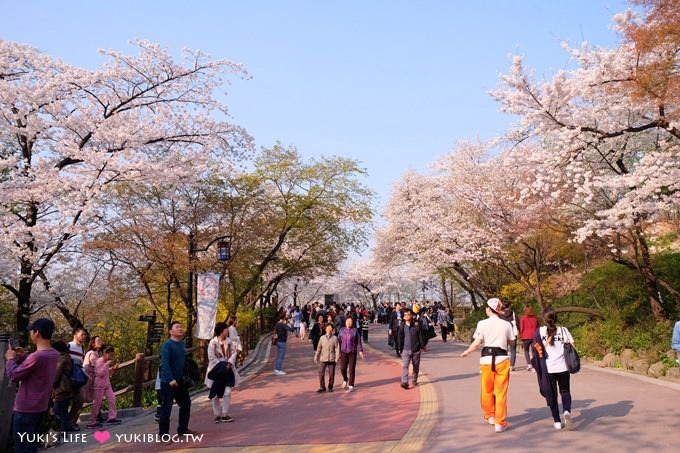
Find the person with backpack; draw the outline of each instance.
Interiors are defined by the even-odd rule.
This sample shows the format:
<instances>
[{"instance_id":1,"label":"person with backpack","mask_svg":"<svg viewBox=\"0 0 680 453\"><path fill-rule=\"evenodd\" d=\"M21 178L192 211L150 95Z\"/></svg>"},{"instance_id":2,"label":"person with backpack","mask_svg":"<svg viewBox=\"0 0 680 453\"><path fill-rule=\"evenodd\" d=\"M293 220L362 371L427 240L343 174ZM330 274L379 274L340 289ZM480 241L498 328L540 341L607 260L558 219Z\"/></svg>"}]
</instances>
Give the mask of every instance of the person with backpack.
<instances>
[{"instance_id":1,"label":"person with backpack","mask_svg":"<svg viewBox=\"0 0 680 453\"><path fill-rule=\"evenodd\" d=\"M83 367L85 352L83 346L87 340L88 334L84 327L80 326L73 329L72 341L68 343L69 354L73 362L74 367L79 367L81 372ZM80 387L74 394L69 412L69 417L72 424L78 427L78 419L87 395L83 393L87 391Z\"/></svg>"},{"instance_id":2,"label":"person with backpack","mask_svg":"<svg viewBox=\"0 0 680 453\"><path fill-rule=\"evenodd\" d=\"M106 423L110 425L116 425L121 423L121 420L117 419L116 398L110 381L110 377L117 369L118 365L112 365L112 361L115 353L114 346L102 345L102 356L94 361L94 365L95 377L93 387L93 405L88 425L86 425L88 429L93 429L102 427L102 423L98 422L96 417L100 410L104 397L108 402L108 419Z\"/></svg>"},{"instance_id":3,"label":"person with backpack","mask_svg":"<svg viewBox=\"0 0 680 453\"><path fill-rule=\"evenodd\" d=\"M64 341L56 341L51 345L59 354L57 361L56 372L53 383L52 398L54 405L54 412L59 421L60 431L67 432L78 431L78 428L70 422L68 412L69 404L77 391L74 387L71 378L73 367L73 363L70 357L68 347Z\"/></svg>"}]
</instances>

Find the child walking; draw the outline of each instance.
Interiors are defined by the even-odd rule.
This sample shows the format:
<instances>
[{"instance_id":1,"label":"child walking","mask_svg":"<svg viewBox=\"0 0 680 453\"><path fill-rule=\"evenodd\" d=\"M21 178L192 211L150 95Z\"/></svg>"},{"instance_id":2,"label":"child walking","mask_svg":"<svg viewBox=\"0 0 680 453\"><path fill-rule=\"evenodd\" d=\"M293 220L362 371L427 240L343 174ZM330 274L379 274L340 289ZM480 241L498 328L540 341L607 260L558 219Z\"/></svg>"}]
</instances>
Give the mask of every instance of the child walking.
<instances>
[{"instance_id":1,"label":"child walking","mask_svg":"<svg viewBox=\"0 0 680 453\"><path fill-rule=\"evenodd\" d=\"M368 341L368 336L370 324L370 322L367 314L363 314L363 318L361 321L361 325L362 341L367 343Z\"/></svg>"},{"instance_id":2,"label":"child walking","mask_svg":"<svg viewBox=\"0 0 680 453\"><path fill-rule=\"evenodd\" d=\"M303 318L300 323L300 338L301 340L305 340L305 338L307 331L307 325Z\"/></svg>"},{"instance_id":3,"label":"child walking","mask_svg":"<svg viewBox=\"0 0 680 453\"><path fill-rule=\"evenodd\" d=\"M120 424L121 420L117 419L116 400L109 377L116 371L117 365L110 366L116 350L111 346L102 346L102 356L94 361L95 378L93 388L93 406L88 424L86 425L88 429L102 428L102 424L97 421L96 417L100 410L104 397L108 402L108 417L107 424L112 425Z\"/></svg>"}]
</instances>

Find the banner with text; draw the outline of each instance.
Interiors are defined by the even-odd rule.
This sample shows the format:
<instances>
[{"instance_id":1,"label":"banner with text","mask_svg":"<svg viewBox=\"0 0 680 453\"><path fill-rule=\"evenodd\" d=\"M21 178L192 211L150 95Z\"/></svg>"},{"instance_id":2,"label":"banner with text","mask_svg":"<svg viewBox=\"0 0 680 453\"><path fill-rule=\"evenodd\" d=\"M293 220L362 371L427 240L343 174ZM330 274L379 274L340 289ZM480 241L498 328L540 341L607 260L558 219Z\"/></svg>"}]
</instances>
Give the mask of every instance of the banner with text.
<instances>
[{"instance_id":1,"label":"banner with text","mask_svg":"<svg viewBox=\"0 0 680 453\"><path fill-rule=\"evenodd\" d=\"M217 312L217 303L218 299L220 275L216 273L199 273L197 276L197 313L196 338L208 340L213 338Z\"/></svg>"}]
</instances>

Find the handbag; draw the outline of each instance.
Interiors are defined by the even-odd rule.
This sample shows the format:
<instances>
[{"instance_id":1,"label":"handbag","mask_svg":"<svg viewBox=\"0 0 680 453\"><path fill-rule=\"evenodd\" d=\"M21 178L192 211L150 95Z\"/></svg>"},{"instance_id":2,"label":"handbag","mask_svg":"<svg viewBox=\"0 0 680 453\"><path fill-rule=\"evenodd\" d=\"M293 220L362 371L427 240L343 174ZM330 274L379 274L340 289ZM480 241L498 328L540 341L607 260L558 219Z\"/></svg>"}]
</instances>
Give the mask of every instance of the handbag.
<instances>
[{"instance_id":1,"label":"handbag","mask_svg":"<svg viewBox=\"0 0 680 453\"><path fill-rule=\"evenodd\" d=\"M435 330L434 331L434 326L430 325L428 327L427 338L428 340L436 337L437 336Z\"/></svg>"},{"instance_id":2,"label":"handbag","mask_svg":"<svg viewBox=\"0 0 680 453\"><path fill-rule=\"evenodd\" d=\"M277 339L278 337L276 332L275 330L271 338L271 344L272 346L276 346L277 344Z\"/></svg>"},{"instance_id":3,"label":"handbag","mask_svg":"<svg viewBox=\"0 0 680 453\"><path fill-rule=\"evenodd\" d=\"M579 372L581 367L580 362L580 357L578 353L574 347L572 343L563 341L564 361L565 359L566 367L570 374L575 374ZM563 328L562 327L563 332L562 335L564 339L566 336Z\"/></svg>"},{"instance_id":4,"label":"handbag","mask_svg":"<svg viewBox=\"0 0 680 453\"><path fill-rule=\"evenodd\" d=\"M519 331L517 325L515 312L513 310L512 313L512 318L511 322L513 333L517 339L518 335L519 337Z\"/></svg>"}]
</instances>

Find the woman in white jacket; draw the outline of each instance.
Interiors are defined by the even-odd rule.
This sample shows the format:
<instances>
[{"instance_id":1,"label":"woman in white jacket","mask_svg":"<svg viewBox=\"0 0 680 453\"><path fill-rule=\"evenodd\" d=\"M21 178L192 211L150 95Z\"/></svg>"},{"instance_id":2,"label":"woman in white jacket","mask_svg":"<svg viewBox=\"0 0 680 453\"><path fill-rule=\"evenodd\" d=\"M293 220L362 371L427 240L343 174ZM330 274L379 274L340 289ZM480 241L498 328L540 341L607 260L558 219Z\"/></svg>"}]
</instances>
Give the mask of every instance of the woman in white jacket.
<instances>
[{"instance_id":1,"label":"woman in white jacket","mask_svg":"<svg viewBox=\"0 0 680 453\"><path fill-rule=\"evenodd\" d=\"M213 412L215 416L214 423L228 422L232 422L233 418L228 415L230 405L232 388L239 384L240 379L235 364L236 359L238 354L238 350L228 337L229 332L227 324L221 322L216 324L215 329L215 336L209 343L207 352L208 358L208 366L205 381L205 383L210 389L209 399L211 400ZM208 377L213 369L217 367L224 367L225 373L233 373L233 379L223 378L213 380ZM222 365L219 363L226 362Z\"/></svg>"}]
</instances>

